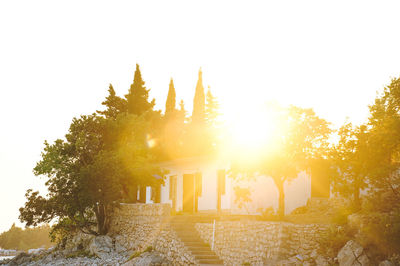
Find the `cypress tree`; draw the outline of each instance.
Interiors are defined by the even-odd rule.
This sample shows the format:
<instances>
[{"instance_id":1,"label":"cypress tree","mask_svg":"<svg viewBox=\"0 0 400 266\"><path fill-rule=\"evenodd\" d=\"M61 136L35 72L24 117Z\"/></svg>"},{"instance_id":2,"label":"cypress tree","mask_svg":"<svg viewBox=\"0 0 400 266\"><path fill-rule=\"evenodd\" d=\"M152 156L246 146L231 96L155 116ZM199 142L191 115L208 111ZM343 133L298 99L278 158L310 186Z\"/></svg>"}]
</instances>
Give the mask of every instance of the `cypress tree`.
<instances>
[{"instance_id":1,"label":"cypress tree","mask_svg":"<svg viewBox=\"0 0 400 266\"><path fill-rule=\"evenodd\" d=\"M133 114L140 115L150 110L154 107L155 103L154 98L150 103L148 100L149 92L150 90L145 87L145 83L142 78L138 63L136 65L136 69L135 71L133 84L131 86L129 92L125 97L127 98L128 102L128 113Z\"/></svg>"},{"instance_id":2,"label":"cypress tree","mask_svg":"<svg viewBox=\"0 0 400 266\"><path fill-rule=\"evenodd\" d=\"M124 99L116 95L115 91L112 85L111 83L109 86L109 91L108 89L109 94L106 98L101 104L107 107L107 109L103 111L98 111L96 112L103 115L107 118L116 118L118 114L122 113L127 111L127 101Z\"/></svg>"},{"instance_id":3,"label":"cypress tree","mask_svg":"<svg viewBox=\"0 0 400 266\"><path fill-rule=\"evenodd\" d=\"M172 115L175 111L176 99L176 94L173 82L173 79L171 78L169 86L169 89L167 98L166 103L165 116L168 117Z\"/></svg>"},{"instance_id":4,"label":"cypress tree","mask_svg":"<svg viewBox=\"0 0 400 266\"><path fill-rule=\"evenodd\" d=\"M198 81L196 87L193 105L192 120L193 123L203 123L205 120L205 98L204 89L202 81L202 72L200 68L199 72Z\"/></svg>"}]
</instances>

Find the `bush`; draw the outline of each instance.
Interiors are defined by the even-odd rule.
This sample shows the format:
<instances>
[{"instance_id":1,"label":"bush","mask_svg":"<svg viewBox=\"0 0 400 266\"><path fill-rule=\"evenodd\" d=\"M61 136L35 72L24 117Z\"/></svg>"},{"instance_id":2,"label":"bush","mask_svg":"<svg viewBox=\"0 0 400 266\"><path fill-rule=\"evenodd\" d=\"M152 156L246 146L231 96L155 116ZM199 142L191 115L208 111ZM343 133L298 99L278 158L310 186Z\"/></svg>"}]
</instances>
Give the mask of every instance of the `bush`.
<instances>
[{"instance_id":1,"label":"bush","mask_svg":"<svg viewBox=\"0 0 400 266\"><path fill-rule=\"evenodd\" d=\"M138 257L143 253L139 251L138 251L134 253L129 257L128 261L132 260L134 258Z\"/></svg>"},{"instance_id":2,"label":"bush","mask_svg":"<svg viewBox=\"0 0 400 266\"><path fill-rule=\"evenodd\" d=\"M143 252L152 252L153 251L153 247L152 246L148 246Z\"/></svg>"},{"instance_id":3,"label":"bush","mask_svg":"<svg viewBox=\"0 0 400 266\"><path fill-rule=\"evenodd\" d=\"M307 213L308 209L308 207L306 206L303 206L299 207L295 209L290 213L292 214L303 214Z\"/></svg>"},{"instance_id":4,"label":"bush","mask_svg":"<svg viewBox=\"0 0 400 266\"><path fill-rule=\"evenodd\" d=\"M27 251L28 249L37 248L43 247L48 248L52 245L50 240L49 233L51 229L49 225L45 225L32 228L27 228L23 229L18 227L13 224L9 230L0 234L0 247L6 249L11 249L22 250Z\"/></svg>"},{"instance_id":5,"label":"bush","mask_svg":"<svg viewBox=\"0 0 400 266\"><path fill-rule=\"evenodd\" d=\"M261 216L263 220L272 221L278 221L280 219L278 215L277 215L275 211L272 207L270 207L266 208L262 213Z\"/></svg>"},{"instance_id":6,"label":"bush","mask_svg":"<svg viewBox=\"0 0 400 266\"><path fill-rule=\"evenodd\" d=\"M350 240L354 238L356 231L347 225L343 226L331 226L325 235L321 236L319 240L320 253L325 255L329 257L335 257L343 246Z\"/></svg>"},{"instance_id":7,"label":"bush","mask_svg":"<svg viewBox=\"0 0 400 266\"><path fill-rule=\"evenodd\" d=\"M338 225L346 225L348 220L348 216L353 213L351 209L346 207L339 207L341 208L337 209L332 218L332 222Z\"/></svg>"},{"instance_id":8,"label":"bush","mask_svg":"<svg viewBox=\"0 0 400 266\"><path fill-rule=\"evenodd\" d=\"M387 257L395 253L400 253L400 209L396 209L389 213L385 213L377 212L368 214L365 225L361 228L360 233L360 242L363 246L367 247L374 252L376 256Z\"/></svg>"}]
</instances>

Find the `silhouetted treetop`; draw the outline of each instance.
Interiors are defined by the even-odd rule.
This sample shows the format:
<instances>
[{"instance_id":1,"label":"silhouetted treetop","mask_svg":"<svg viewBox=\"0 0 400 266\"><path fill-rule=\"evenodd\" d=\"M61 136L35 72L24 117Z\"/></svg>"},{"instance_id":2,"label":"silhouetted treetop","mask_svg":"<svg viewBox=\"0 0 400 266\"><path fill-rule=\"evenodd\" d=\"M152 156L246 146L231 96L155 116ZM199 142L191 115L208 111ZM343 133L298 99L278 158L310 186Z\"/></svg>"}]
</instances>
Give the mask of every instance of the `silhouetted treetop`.
<instances>
[{"instance_id":1,"label":"silhouetted treetop","mask_svg":"<svg viewBox=\"0 0 400 266\"><path fill-rule=\"evenodd\" d=\"M106 100L102 102L102 106L103 105L107 107L107 109L103 111L98 111L96 112L103 115L107 118L116 118L118 114L125 112L127 112L127 100L124 99L116 95L115 91L111 83L109 86L109 91L108 89L109 94L106 98Z\"/></svg>"},{"instance_id":2,"label":"silhouetted treetop","mask_svg":"<svg viewBox=\"0 0 400 266\"><path fill-rule=\"evenodd\" d=\"M198 76L198 81L196 87L193 105L192 120L192 122L197 123L203 123L205 120L205 96L203 84L202 79L202 72L200 68Z\"/></svg>"},{"instance_id":3,"label":"silhouetted treetop","mask_svg":"<svg viewBox=\"0 0 400 266\"><path fill-rule=\"evenodd\" d=\"M133 84L131 86L129 92L126 96L128 103L128 113L138 115L140 115L150 110L152 110L155 104L154 98L150 103L148 99L150 90L145 88L145 83L142 78L138 63L136 65L136 69L135 71Z\"/></svg>"},{"instance_id":4,"label":"silhouetted treetop","mask_svg":"<svg viewBox=\"0 0 400 266\"><path fill-rule=\"evenodd\" d=\"M175 112L176 98L176 94L174 86L173 79L171 78L169 86L168 96L167 97L166 104L165 115L166 117L170 116Z\"/></svg>"}]
</instances>

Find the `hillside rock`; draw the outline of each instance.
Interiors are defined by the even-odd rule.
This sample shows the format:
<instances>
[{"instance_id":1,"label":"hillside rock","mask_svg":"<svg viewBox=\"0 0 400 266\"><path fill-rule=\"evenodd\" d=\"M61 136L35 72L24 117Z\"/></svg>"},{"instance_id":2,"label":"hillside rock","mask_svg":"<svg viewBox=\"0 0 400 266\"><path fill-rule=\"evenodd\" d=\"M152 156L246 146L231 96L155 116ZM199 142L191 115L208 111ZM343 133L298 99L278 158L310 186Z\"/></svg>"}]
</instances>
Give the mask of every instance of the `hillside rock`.
<instances>
[{"instance_id":1,"label":"hillside rock","mask_svg":"<svg viewBox=\"0 0 400 266\"><path fill-rule=\"evenodd\" d=\"M346 243L346 245L339 251L338 256L338 261L340 266L357 266L361 265L363 266L370 265L370 261L367 255L365 254L364 249L361 245L353 240L351 240Z\"/></svg>"},{"instance_id":2,"label":"hillside rock","mask_svg":"<svg viewBox=\"0 0 400 266\"><path fill-rule=\"evenodd\" d=\"M112 252L113 250L113 245L112 240L109 236L103 235L101 236L97 236L92 239L89 245L89 250L90 254L95 255L100 258L104 258L107 257L108 253Z\"/></svg>"},{"instance_id":3,"label":"hillside rock","mask_svg":"<svg viewBox=\"0 0 400 266\"><path fill-rule=\"evenodd\" d=\"M146 252L135 258L123 264L122 266L143 266L162 265L171 265L172 263L164 258L157 252Z\"/></svg>"}]
</instances>

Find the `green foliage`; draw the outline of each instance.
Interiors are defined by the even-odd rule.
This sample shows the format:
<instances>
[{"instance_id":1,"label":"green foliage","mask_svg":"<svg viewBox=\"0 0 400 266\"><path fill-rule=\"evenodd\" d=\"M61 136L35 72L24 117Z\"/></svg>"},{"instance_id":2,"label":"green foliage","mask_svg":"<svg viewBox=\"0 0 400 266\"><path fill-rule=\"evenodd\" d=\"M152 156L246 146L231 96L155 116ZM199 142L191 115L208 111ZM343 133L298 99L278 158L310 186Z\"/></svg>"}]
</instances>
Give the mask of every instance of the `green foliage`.
<instances>
[{"instance_id":1,"label":"green foliage","mask_svg":"<svg viewBox=\"0 0 400 266\"><path fill-rule=\"evenodd\" d=\"M77 229L85 233L97 235L108 233L108 215L116 203L129 200L132 194L131 189L138 185L150 186L160 182L153 178L154 174L162 175L161 171L152 163L153 159L147 141L147 135L150 130L150 123L143 117L122 113L115 117L105 118L95 114L74 118L65 140L58 139L51 145L46 142L41 161L34 168L35 175L43 175L47 177L46 185L49 192L46 198L31 190L26 191L27 202L24 207L20 209L20 220L26 222L28 226L50 221L56 218L58 222L52 234L54 238L68 231Z\"/></svg>"},{"instance_id":2,"label":"green foliage","mask_svg":"<svg viewBox=\"0 0 400 266\"><path fill-rule=\"evenodd\" d=\"M147 247L144 251L137 251L132 254L129 258L128 261L129 261L135 258L140 256L144 253L147 252L151 252L153 250L152 246Z\"/></svg>"},{"instance_id":3,"label":"green foliage","mask_svg":"<svg viewBox=\"0 0 400 266\"><path fill-rule=\"evenodd\" d=\"M103 105L107 107L107 109L103 111L98 111L96 112L102 115L103 115L107 118L111 118L115 119L119 114L127 112L127 100L124 99L117 96L116 95L115 91L112 85L110 83L109 88L109 94L106 98L106 100L102 102L102 106Z\"/></svg>"},{"instance_id":4,"label":"green foliage","mask_svg":"<svg viewBox=\"0 0 400 266\"><path fill-rule=\"evenodd\" d=\"M320 253L325 255L329 257L336 257L341 248L350 240L354 238L355 234L354 230L347 226L341 226L339 227L335 226L331 226L325 235L320 236L318 239L319 243Z\"/></svg>"},{"instance_id":5,"label":"green foliage","mask_svg":"<svg viewBox=\"0 0 400 266\"><path fill-rule=\"evenodd\" d=\"M351 123L347 123L340 128L339 133L340 140L331 153L333 161L337 168L337 174L333 175L334 179L333 185L334 191L338 192L342 195L348 197L353 196L354 211L361 209L360 190L366 188L368 176L370 172L371 160L371 149L369 143L370 136L366 125L354 127Z\"/></svg>"},{"instance_id":6,"label":"green foliage","mask_svg":"<svg viewBox=\"0 0 400 266\"><path fill-rule=\"evenodd\" d=\"M361 228L361 232L359 242L365 247L370 247L371 250L374 250L376 255L383 254L385 257L400 251L400 209L396 209L391 213L380 213L382 212L369 213L366 220L366 224Z\"/></svg>"},{"instance_id":7,"label":"green foliage","mask_svg":"<svg viewBox=\"0 0 400 266\"><path fill-rule=\"evenodd\" d=\"M134 258L138 257L143 253L141 252L137 252L133 253L129 258L128 261L133 259Z\"/></svg>"},{"instance_id":8,"label":"green foliage","mask_svg":"<svg viewBox=\"0 0 400 266\"><path fill-rule=\"evenodd\" d=\"M141 115L148 111L152 110L155 104L154 98L150 103L148 100L150 90L145 87L145 83L142 78L140 69L138 64L136 64L136 68L134 76L134 80L130 88L129 93L125 96L127 100L128 104L128 113L130 114Z\"/></svg>"},{"instance_id":9,"label":"green foliage","mask_svg":"<svg viewBox=\"0 0 400 266\"><path fill-rule=\"evenodd\" d=\"M268 207L263 211L262 212L261 216L263 220L270 221L277 221L281 219L276 213L273 207Z\"/></svg>"},{"instance_id":10,"label":"green foliage","mask_svg":"<svg viewBox=\"0 0 400 266\"><path fill-rule=\"evenodd\" d=\"M307 210L307 206L301 206L297 208L292 211L291 214L303 214L307 213L308 209Z\"/></svg>"},{"instance_id":11,"label":"green foliage","mask_svg":"<svg viewBox=\"0 0 400 266\"><path fill-rule=\"evenodd\" d=\"M234 176L238 173L250 173L250 177L254 173L264 174L271 177L278 189L279 195L279 204L278 213L281 218L284 216L285 205L284 204L284 184L297 177L298 173L302 170L307 170L311 162L316 159L325 158L328 153L328 137L331 132L328 122L318 117L312 109L304 109L294 106L287 108L275 108L270 111L275 116L275 120L281 122L282 131L277 133L278 135L268 149L264 149L258 157L247 164L243 163L244 159L233 162L231 170Z\"/></svg>"},{"instance_id":12,"label":"green foliage","mask_svg":"<svg viewBox=\"0 0 400 266\"><path fill-rule=\"evenodd\" d=\"M369 176L369 181L374 188L383 192L387 191L391 193L400 201L400 187L397 185L400 184L400 175L398 170L400 166L400 85L400 78L392 80L390 85L385 88L383 94L377 97L374 104L370 108L369 126L371 127L370 134L371 135L370 142L371 149L374 153L373 160L371 160L371 166L372 170Z\"/></svg>"},{"instance_id":13,"label":"green foliage","mask_svg":"<svg viewBox=\"0 0 400 266\"><path fill-rule=\"evenodd\" d=\"M43 247L48 248L52 245L49 236L49 234L51 229L49 225L45 225L33 228L27 228L23 229L18 227L13 224L9 230L4 232L0 234L0 247L4 249L11 249L22 250L26 251L30 249Z\"/></svg>"},{"instance_id":14,"label":"green foliage","mask_svg":"<svg viewBox=\"0 0 400 266\"><path fill-rule=\"evenodd\" d=\"M152 252L153 251L153 247L152 246L148 246L143 252Z\"/></svg>"},{"instance_id":15,"label":"green foliage","mask_svg":"<svg viewBox=\"0 0 400 266\"><path fill-rule=\"evenodd\" d=\"M348 221L348 216L353 213L352 209L347 207L342 206L336 210L335 211L332 218L332 222L335 224L340 225L346 225Z\"/></svg>"}]
</instances>

